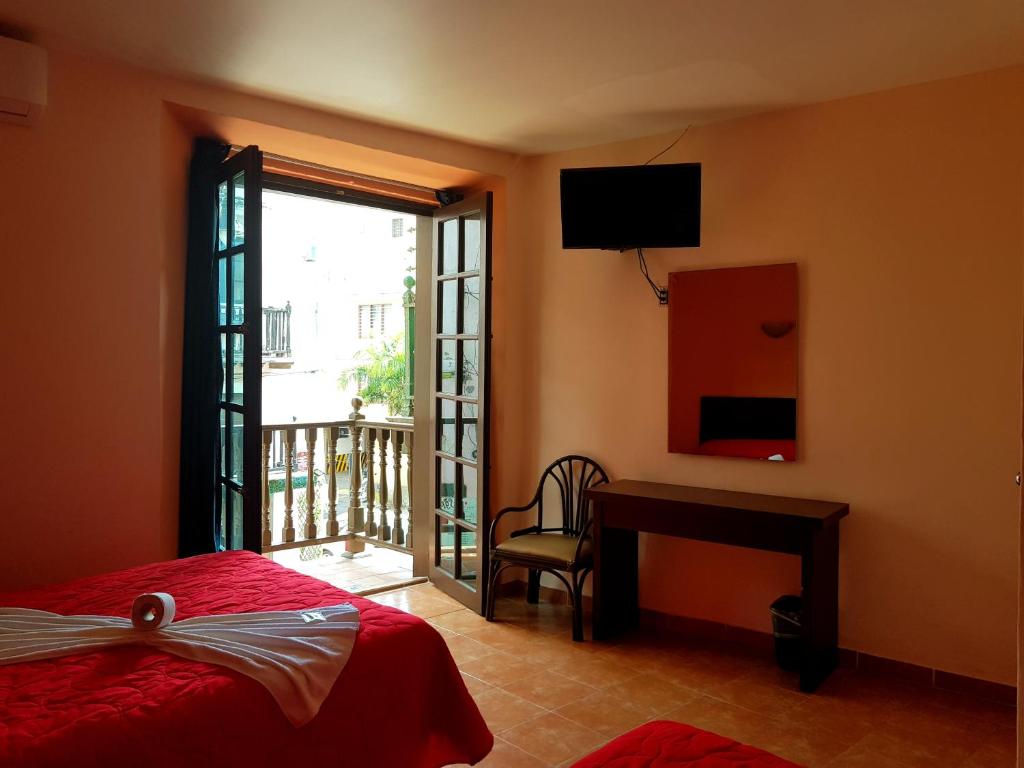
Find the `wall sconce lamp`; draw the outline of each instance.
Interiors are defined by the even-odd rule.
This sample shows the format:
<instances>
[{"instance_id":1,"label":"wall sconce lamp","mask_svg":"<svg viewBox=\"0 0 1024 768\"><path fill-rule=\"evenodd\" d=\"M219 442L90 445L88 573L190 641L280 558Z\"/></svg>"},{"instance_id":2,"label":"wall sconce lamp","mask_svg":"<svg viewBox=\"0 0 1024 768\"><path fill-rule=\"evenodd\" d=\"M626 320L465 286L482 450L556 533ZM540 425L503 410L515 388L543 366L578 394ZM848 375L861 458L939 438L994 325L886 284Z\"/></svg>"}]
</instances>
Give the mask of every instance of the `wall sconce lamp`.
<instances>
[{"instance_id":1,"label":"wall sconce lamp","mask_svg":"<svg viewBox=\"0 0 1024 768\"><path fill-rule=\"evenodd\" d=\"M766 321L761 324L761 330L769 337L775 339L781 338L788 334L795 327L795 323L790 321Z\"/></svg>"}]
</instances>

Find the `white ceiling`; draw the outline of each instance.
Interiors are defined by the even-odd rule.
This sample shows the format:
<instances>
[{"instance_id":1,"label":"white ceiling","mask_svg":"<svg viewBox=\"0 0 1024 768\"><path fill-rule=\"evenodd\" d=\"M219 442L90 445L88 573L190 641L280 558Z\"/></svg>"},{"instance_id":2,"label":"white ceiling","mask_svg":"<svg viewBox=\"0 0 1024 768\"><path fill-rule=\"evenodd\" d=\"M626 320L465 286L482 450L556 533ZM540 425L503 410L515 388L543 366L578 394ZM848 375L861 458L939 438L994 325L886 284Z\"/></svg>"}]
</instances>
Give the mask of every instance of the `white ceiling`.
<instances>
[{"instance_id":1,"label":"white ceiling","mask_svg":"<svg viewBox=\"0 0 1024 768\"><path fill-rule=\"evenodd\" d=\"M1024 0L535 0L35 0L0 0L0 24L60 37L152 69L221 82L256 93L483 144L527 152L544 152L670 131L683 126L1010 65L1024 63Z\"/></svg>"}]
</instances>

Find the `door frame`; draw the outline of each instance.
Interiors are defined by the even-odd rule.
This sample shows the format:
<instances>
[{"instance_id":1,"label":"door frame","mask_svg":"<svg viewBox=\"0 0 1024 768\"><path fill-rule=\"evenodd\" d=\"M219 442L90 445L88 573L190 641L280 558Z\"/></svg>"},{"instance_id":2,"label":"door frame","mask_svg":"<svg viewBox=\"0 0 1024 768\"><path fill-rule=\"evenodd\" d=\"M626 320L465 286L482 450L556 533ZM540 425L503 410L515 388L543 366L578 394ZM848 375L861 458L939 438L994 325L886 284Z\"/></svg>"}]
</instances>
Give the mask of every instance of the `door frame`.
<instances>
[{"instance_id":1,"label":"door frame","mask_svg":"<svg viewBox=\"0 0 1024 768\"><path fill-rule=\"evenodd\" d=\"M216 524L214 535L217 549L244 549L260 553L262 544L261 485L258 480L261 464L261 366L262 326L260 321L262 282L262 152L253 144L223 160L215 173L215 188L218 200L214 223L214 263L211 267L216 285L216 335L221 342L222 391L217 400L217 422L218 446L216 450L215 496ZM243 173L243 237L240 243L235 244L235 178ZM243 315L239 324L234 321L235 291L234 261L237 255L242 255L242 299ZM231 476L235 463L233 438L235 416L243 418L239 481ZM242 389L240 402L233 394L236 337L242 339ZM235 493L241 498L242 510L225 507L225 499L235 499ZM221 218L226 222L224 247L220 247L219 232ZM226 197L221 202L218 191L226 184ZM225 429L221 430L220 417L225 419ZM241 538L236 535L236 525L240 528ZM220 317L222 300L224 316ZM224 267L222 284L220 269Z\"/></svg>"},{"instance_id":2,"label":"door frame","mask_svg":"<svg viewBox=\"0 0 1024 768\"><path fill-rule=\"evenodd\" d=\"M433 214L438 208L423 203L372 193L276 172L263 171L261 192L266 190L416 216L416 299L415 332L417 340L429 339L433 309L433 298L427 286L431 286L431 267L433 236ZM413 375L415 384L413 405L414 425L412 450L413 474L410 498L412 513L410 522L413 556L413 577L427 577L429 564L428 541L430 533L430 479L427 472L431 464L431 454L429 414L430 392L430 356L422 353L422 341L420 354L415 356Z\"/></svg>"},{"instance_id":3,"label":"door frame","mask_svg":"<svg viewBox=\"0 0 1024 768\"><path fill-rule=\"evenodd\" d=\"M435 211L431 233L430 261L427 272L430 300L427 333L423 338L430 343L429 354L419 356L429 362L424 387L417 382L417 399L426 396L429 416L422 438L417 438L419 446L427 448L415 457L426 470L428 493L421 517L426 518L427 574L434 586L482 615L486 599L489 552L488 541L490 519L491 423L490 384L491 372L493 232L493 192L484 190L467 195L466 199ZM439 434L436 408L438 397L437 373L438 359L438 295L440 226L439 215L449 219L480 212L483 231L480 243L480 320L476 337L482 349L478 349L479 396L477 400L477 423L483 428L483 439L478 441L476 467L477 476L476 565L475 588L468 588L466 580L457 579L437 566L436 497L435 485L438 481L435 462L439 455L434 446ZM457 572L461 567L461 530L456 522L455 531ZM463 275L462 264L464 240L460 226L459 264L455 273L449 273L445 278ZM460 292L458 318L463 317L462 301ZM462 337L461 323L453 336ZM461 441L457 420L456 440ZM457 360L461 357L457 341ZM456 380L462 382L460 372ZM457 277L459 284L465 278ZM459 397L457 384L455 398Z\"/></svg>"},{"instance_id":4,"label":"door frame","mask_svg":"<svg viewBox=\"0 0 1024 768\"><path fill-rule=\"evenodd\" d=\"M433 281L433 249L434 245L433 214L417 216L416 305L415 330L419 353L415 356L413 414L414 431L413 450L413 486L411 498L413 512L411 524L413 532L413 577L427 577L429 572L430 558L429 542L432 530L433 505L431 499L431 473L433 462L433 438L435 427L430 418L430 402L433 394L431 381L434 308Z\"/></svg>"}]
</instances>

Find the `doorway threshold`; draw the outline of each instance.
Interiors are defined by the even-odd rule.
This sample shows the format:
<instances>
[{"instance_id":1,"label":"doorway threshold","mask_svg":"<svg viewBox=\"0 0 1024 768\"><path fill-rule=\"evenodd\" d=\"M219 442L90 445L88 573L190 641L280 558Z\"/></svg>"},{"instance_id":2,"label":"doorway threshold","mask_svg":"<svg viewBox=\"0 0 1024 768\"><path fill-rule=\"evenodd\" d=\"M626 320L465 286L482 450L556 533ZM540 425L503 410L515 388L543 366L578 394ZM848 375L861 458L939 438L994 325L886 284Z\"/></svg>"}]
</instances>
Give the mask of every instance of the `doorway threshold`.
<instances>
[{"instance_id":1,"label":"doorway threshold","mask_svg":"<svg viewBox=\"0 0 1024 768\"><path fill-rule=\"evenodd\" d=\"M426 581L425 577L418 578L413 575L413 554L374 545L366 541L365 551L356 559L345 558L343 544L330 544L313 548L299 548L275 552L273 558L276 562L356 595L372 594Z\"/></svg>"},{"instance_id":2,"label":"doorway threshold","mask_svg":"<svg viewBox=\"0 0 1024 768\"><path fill-rule=\"evenodd\" d=\"M359 596L369 596L391 591L417 585L428 582L428 577L415 577L404 581L388 585L375 587L353 593Z\"/></svg>"}]
</instances>

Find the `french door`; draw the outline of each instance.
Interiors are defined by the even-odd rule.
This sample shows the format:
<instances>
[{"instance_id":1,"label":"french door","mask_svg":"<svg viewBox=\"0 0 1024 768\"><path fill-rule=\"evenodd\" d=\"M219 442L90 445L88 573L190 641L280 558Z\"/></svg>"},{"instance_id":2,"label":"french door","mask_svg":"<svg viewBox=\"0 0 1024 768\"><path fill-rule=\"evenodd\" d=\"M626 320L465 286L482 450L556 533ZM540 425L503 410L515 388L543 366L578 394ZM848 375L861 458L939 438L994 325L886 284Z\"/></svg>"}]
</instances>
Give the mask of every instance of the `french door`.
<instances>
[{"instance_id":1,"label":"french door","mask_svg":"<svg viewBox=\"0 0 1024 768\"><path fill-rule=\"evenodd\" d=\"M216 457L216 518L215 533L217 549L245 549L259 552L261 546L260 485L261 379L261 314L262 154L257 147L251 145L224 161L218 171L215 251L217 291L217 322L223 378L218 404L219 447Z\"/></svg>"},{"instance_id":2,"label":"french door","mask_svg":"<svg viewBox=\"0 0 1024 768\"><path fill-rule=\"evenodd\" d=\"M441 589L480 613L484 602L487 547L489 458L488 453L488 412L490 325L491 193L487 192L441 209L434 214L434 243L432 263L433 313L432 321L430 422L432 429L430 498L432 511L428 577Z\"/></svg>"}]
</instances>

